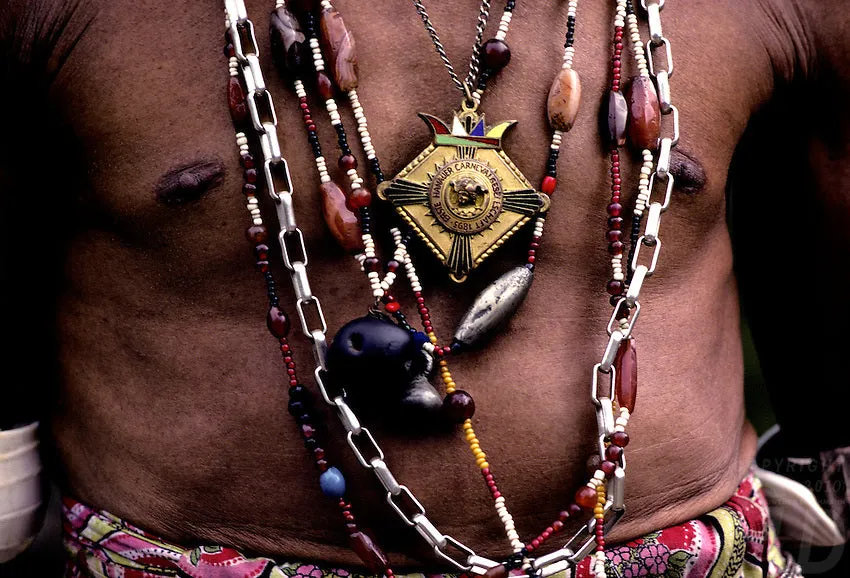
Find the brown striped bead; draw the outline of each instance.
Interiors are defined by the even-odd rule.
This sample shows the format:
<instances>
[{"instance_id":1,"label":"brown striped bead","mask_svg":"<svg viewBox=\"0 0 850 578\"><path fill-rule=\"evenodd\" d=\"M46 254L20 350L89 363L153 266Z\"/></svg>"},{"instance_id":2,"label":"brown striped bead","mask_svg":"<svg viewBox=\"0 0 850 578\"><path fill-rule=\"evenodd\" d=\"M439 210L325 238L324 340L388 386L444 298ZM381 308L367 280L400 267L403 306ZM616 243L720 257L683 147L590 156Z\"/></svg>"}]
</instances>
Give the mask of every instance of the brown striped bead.
<instances>
[{"instance_id":1,"label":"brown striped bead","mask_svg":"<svg viewBox=\"0 0 850 578\"><path fill-rule=\"evenodd\" d=\"M238 127L242 127L247 123L249 113L247 108L246 95L238 76L230 76L228 84L228 103L233 123Z\"/></svg>"},{"instance_id":2,"label":"brown striped bead","mask_svg":"<svg viewBox=\"0 0 850 578\"><path fill-rule=\"evenodd\" d=\"M629 137L633 145L641 150L646 149L655 150L661 133L661 117L659 101L655 87L651 79L647 76L638 76L633 79L628 92L629 112Z\"/></svg>"},{"instance_id":3,"label":"brown striped bead","mask_svg":"<svg viewBox=\"0 0 850 578\"><path fill-rule=\"evenodd\" d=\"M628 106L624 96L619 91L609 91L603 121L603 132L609 145L623 146L626 141L626 134L628 119Z\"/></svg>"},{"instance_id":4,"label":"brown striped bead","mask_svg":"<svg viewBox=\"0 0 850 578\"><path fill-rule=\"evenodd\" d=\"M627 339L620 344L615 361L616 375L615 386L616 398L620 406L629 410L629 412L633 412L636 404L637 382L637 356L635 342L633 339Z\"/></svg>"},{"instance_id":5,"label":"brown striped bead","mask_svg":"<svg viewBox=\"0 0 850 578\"><path fill-rule=\"evenodd\" d=\"M320 185L322 200L323 215L329 229L344 250L353 252L363 249L361 234L357 218L346 206L346 196L332 180Z\"/></svg>"},{"instance_id":6,"label":"brown striped bead","mask_svg":"<svg viewBox=\"0 0 850 578\"><path fill-rule=\"evenodd\" d=\"M345 92L356 88L358 83L358 65L354 37L347 28L340 13L333 7L323 9L320 20L323 47L335 81L338 87Z\"/></svg>"},{"instance_id":7,"label":"brown striped bead","mask_svg":"<svg viewBox=\"0 0 850 578\"><path fill-rule=\"evenodd\" d=\"M562 69L556 77L550 89L548 97L547 108L550 123L553 129L566 132L571 129L577 116L581 98L581 83L578 75L573 69Z\"/></svg>"},{"instance_id":8,"label":"brown striped bead","mask_svg":"<svg viewBox=\"0 0 850 578\"><path fill-rule=\"evenodd\" d=\"M270 41L273 58L276 65L281 74L288 74L294 77L302 76L311 57L309 47L305 41L306 39L295 16L284 7L280 7L272 11L270 19Z\"/></svg>"},{"instance_id":9,"label":"brown striped bead","mask_svg":"<svg viewBox=\"0 0 850 578\"><path fill-rule=\"evenodd\" d=\"M335 97L335 88L332 80L327 75L322 72L316 74L317 90L322 99L326 101Z\"/></svg>"}]
</instances>

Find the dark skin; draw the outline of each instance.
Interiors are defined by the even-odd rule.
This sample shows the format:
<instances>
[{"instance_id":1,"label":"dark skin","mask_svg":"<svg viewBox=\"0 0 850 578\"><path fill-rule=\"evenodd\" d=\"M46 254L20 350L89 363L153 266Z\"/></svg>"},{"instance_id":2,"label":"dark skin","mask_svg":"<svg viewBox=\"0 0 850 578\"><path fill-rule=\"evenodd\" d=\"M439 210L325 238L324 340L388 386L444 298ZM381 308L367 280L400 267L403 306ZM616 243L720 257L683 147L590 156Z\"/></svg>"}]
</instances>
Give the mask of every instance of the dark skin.
<instances>
[{"instance_id":1,"label":"dark skin","mask_svg":"<svg viewBox=\"0 0 850 578\"><path fill-rule=\"evenodd\" d=\"M28 344L10 348L6 365L33 358L32 378L54 384L36 400L48 419L51 461L66 493L176 542L224 544L271 556L356 565L335 506L319 492L314 468L286 411L286 387L276 344L266 333L264 296L243 233L246 223L233 131L224 99L227 66L221 53L223 16L219 2L94 1L81 3L66 23L60 2L13 3L14 14L63 24L50 45L65 52L37 60L44 97L21 105L50 111L38 117L61 145L55 172L29 157L4 169L7 190L29 190L41 196L5 195L8 247L29 232L14 215L30 214L37 198L44 259L7 257L9 280L41 271L51 283L3 289L17 306L11 314ZM840 298L827 298L850 281L845 248L850 221L848 145L850 78L847 12L810 1L713 2L694 0L665 8L664 25L676 57L672 96L682 112L682 144L673 164L680 186L662 227L664 244L659 272L646 287L639 329L640 391L630 434L627 515L609 540L617 542L697 516L725 502L745 474L755 452L756 435L744 417L738 293L726 216L728 184L749 220L737 228L742 253L741 289L752 310L764 366L781 400L801 382L840 386L821 353L838 342ZM488 348L453 362L454 379L477 400L476 427L522 536L530 538L554 519L585 475L584 460L593 450L594 413L587 398L590 370L602 351L610 309L603 289L610 273L603 235L610 188L595 117L607 82L612 6L581 6L576 61L585 97L575 128L567 135L534 288L519 314ZM419 110L447 118L460 100L408 1L367 3L339 0L337 5L359 41L361 97L386 175L398 171L427 144L430 134L415 116ZM468 449L459 433L415 437L382 426L378 419L372 426L397 477L413 489L438 527L484 555L504 556L508 545ZM505 140L506 151L533 183L543 176L549 131L542 106L562 51L565 3L520 2L510 35L514 61L489 87L483 106L489 120L516 119L519 125ZM267 81L276 101L282 148L294 174L298 221L306 233L311 277L333 331L368 308L368 287L354 260L337 248L322 221L316 176L293 94L270 66L265 1L246 1L261 43ZM326 450L345 472L361 525L372 528L396 565L433 565L414 533L399 529L370 476L358 466L331 422ZM447 337L475 294L521 255L521 244L508 245L465 286L452 285L423 251L420 260L438 335ZM429 3L431 15L457 68L465 69L478 3ZM784 230L770 225L804 208L806 242L788 248ZM44 145L21 118L10 120L20 131L4 160ZM312 103L327 159L336 157L333 134L318 103ZM810 275L793 277L790 293L772 288L785 279L782 263L803 259ZM827 424L814 431L802 425L809 447L838 440ZM301 376L309 385L309 350L293 330ZM789 316L805 316L805 339L780 333ZM272 258L287 311L295 310L278 254ZM33 357L30 336L43 336L44 349L57 367ZM624 166L629 203L636 185L634 158Z\"/></svg>"}]
</instances>

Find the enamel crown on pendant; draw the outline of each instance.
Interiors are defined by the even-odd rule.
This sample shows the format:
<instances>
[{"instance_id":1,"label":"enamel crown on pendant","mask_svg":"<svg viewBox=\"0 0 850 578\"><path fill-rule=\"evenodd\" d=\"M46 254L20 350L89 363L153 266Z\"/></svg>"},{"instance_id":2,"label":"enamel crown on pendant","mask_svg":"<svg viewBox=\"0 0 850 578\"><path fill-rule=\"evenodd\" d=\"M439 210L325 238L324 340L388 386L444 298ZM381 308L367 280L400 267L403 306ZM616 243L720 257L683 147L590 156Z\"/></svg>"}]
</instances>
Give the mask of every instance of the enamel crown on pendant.
<instances>
[{"instance_id":1,"label":"enamel crown on pendant","mask_svg":"<svg viewBox=\"0 0 850 578\"><path fill-rule=\"evenodd\" d=\"M485 125L484 116L476 114L474 108L463 105L462 110L455 112L451 129L442 121L430 115L419 113L432 129L434 141L394 178L379 187L379 197L392 203L398 213L447 267L454 282L463 282L472 271L535 215L548 209L550 197L535 190L502 149L501 136L517 121L506 121L489 128Z\"/></svg>"}]
</instances>

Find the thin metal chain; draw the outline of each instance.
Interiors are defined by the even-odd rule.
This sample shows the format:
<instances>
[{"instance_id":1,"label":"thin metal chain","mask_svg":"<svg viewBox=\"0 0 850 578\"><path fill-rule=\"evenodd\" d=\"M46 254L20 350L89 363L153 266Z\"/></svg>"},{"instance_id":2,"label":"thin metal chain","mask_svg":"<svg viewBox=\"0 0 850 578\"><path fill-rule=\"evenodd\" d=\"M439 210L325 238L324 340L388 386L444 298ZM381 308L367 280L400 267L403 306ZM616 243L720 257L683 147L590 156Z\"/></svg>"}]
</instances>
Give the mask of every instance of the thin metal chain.
<instances>
[{"instance_id":1,"label":"thin metal chain","mask_svg":"<svg viewBox=\"0 0 850 578\"><path fill-rule=\"evenodd\" d=\"M421 0L413 0L414 5L423 22L425 27L431 38L436 50L455 85L463 93L466 98L471 99L472 90L480 72L480 52L484 35L490 14L490 0L482 0L480 7L476 29L476 37L473 45L467 77L463 82L459 79L431 20Z\"/></svg>"}]
</instances>

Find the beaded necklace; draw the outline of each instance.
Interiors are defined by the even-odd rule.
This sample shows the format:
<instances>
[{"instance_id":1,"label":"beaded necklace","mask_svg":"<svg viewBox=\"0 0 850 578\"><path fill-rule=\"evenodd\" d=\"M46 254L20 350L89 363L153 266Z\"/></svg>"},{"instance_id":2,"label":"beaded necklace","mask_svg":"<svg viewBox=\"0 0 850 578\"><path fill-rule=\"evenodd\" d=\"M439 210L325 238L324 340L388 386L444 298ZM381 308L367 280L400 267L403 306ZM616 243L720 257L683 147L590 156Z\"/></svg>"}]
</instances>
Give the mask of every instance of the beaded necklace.
<instances>
[{"instance_id":1,"label":"beaded necklace","mask_svg":"<svg viewBox=\"0 0 850 578\"><path fill-rule=\"evenodd\" d=\"M329 464L314 424L315 416L308 391L300 383L287 337L291 324L281 308L268 258L267 232L256 195L257 170L248 135L253 132L262 152L264 182L277 208L284 265L291 275L301 329L310 342L316 362L314 377L323 400L336 409L349 445L362 466L373 471L386 493L387 501L404 522L415 529L442 559L466 572L500 578L516 567L529 576L545 576L573 569L586 556L596 550L592 571L598 577L605 577L604 535L624 514L625 447L629 440L625 429L634 406L636 390L636 351L631 333L640 311L639 295L644 280L654 274L661 246L658 234L661 214L668 208L674 183L669 171L669 153L678 140L678 112L670 102L668 79L673 70L670 44L661 31L660 9L664 0L641 0L648 16L651 39L644 46L630 1L617 0L607 131L610 144L612 187L607 236L612 257L612 280L607 284L614 309L607 328L609 339L601 361L593 368L591 398L596 408L598 431L598 465L588 483L576 492L576 502L560 513L559 518L526 545L521 541L472 424L474 404L470 395L456 388L445 358L476 342L515 311L530 286L549 196L556 188L556 164L563 137L574 122L582 89L573 65L577 1L570 0L563 65L549 93L548 108L553 135L541 192L519 191L527 201L534 193L536 221L525 265L506 273L479 296L448 347L438 345L415 266L406 248L413 234L398 227L390 229L395 249L382 277L372 234L371 195L365 188L346 136L331 79L324 73L326 56L337 87L348 95L363 148L377 184L385 183L356 90L358 72L353 38L329 0L321 1L321 40L311 0L302 0L297 7L306 35L283 0L279 0L271 17L272 45L277 66L292 79L319 174L324 214L334 236L357 256L376 302L369 317L353 321L340 330L329 350L322 308L309 283L303 235L296 223L288 164L279 151L273 100L263 81L254 29L241 0L225 0L227 37L225 52L230 61L229 101L245 178L243 187L251 220L247 233L265 281L269 301L268 328L278 341L289 379L290 409L319 471L321 490L339 504L351 547L373 573L393 576L385 556L367 531L358 528L341 470ZM378 331L383 345L399 346L399 356L407 356L403 369L388 358L389 376L412 375L419 390L428 389L427 378L436 359L446 392L441 411L460 423L505 528L513 553L501 563L483 558L435 527L412 492L394 478L374 437L353 412L339 375L346 362L346 347L369 331ZM391 201L416 194L403 178L437 149L451 145L459 155L446 163L457 171L485 171L472 143L489 145L510 170L516 169L501 149L498 134L488 131L476 112L488 79L511 58L505 40L516 2L508 0L495 38L481 45L489 11L489 0L482 1L469 76L461 84L449 63L420 1L413 1L453 79L461 85L466 97L451 129L436 119L423 115L434 131L435 142L383 189L383 197ZM321 149L303 78L308 60L312 61L319 92L337 135L341 154L339 165L348 177L349 195L332 182ZM631 254L624 275L619 147L624 144L627 128L633 143L642 149L643 164L633 219ZM467 173L466 180L448 184L431 177L430 190L436 189L453 209L472 207L463 217L474 220L480 198L494 193ZM389 290L402 267L409 280L425 332L413 331ZM594 515L562 548L535 558L537 548L585 509ZM621 90L623 38L627 26L639 75L632 81L628 104ZM415 220L401 210L407 204L398 201L394 207L409 227L424 238ZM673 136L661 137L661 115L673 114ZM473 267L455 268L460 261L447 259L454 279L460 282ZM653 67L652 52L662 47L667 50L664 70ZM667 183L663 202L651 201L657 183ZM486 70L476 71L477 49L483 49ZM642 247L653 249L648 266L640 263ZM649 213L642 236L638 231L645 211ZM396 324L377 311L380 302ZM654 150L659 150L656 168L653 173ZM485 319L478 326L467 319Z\"/></svg>"}]
</instances>

